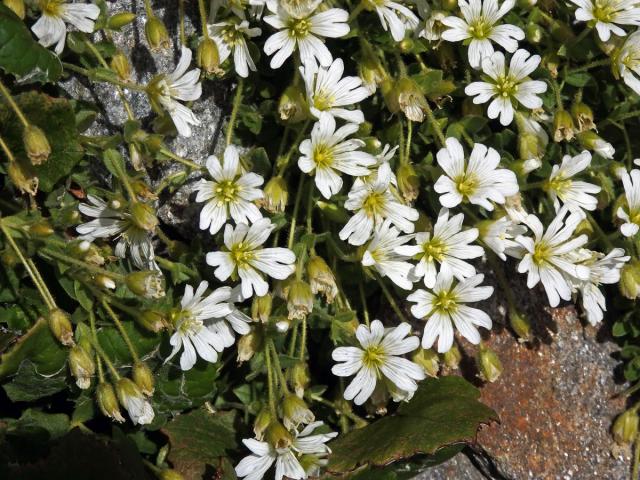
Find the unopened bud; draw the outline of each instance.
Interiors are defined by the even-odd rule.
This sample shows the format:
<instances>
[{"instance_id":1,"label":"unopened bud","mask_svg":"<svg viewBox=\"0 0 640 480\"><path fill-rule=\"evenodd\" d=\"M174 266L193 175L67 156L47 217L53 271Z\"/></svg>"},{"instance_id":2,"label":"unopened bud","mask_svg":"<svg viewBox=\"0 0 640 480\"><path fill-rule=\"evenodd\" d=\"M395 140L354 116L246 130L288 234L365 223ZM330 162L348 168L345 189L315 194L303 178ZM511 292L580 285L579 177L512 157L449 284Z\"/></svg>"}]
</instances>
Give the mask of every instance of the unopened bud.
<instances>
[{"instance_id":1,"label":"unopened bud","mask_svg":"<svg viewBox=\"0 0 640 480\"><path fill-rule=\"evenodd\" d=\"M273 298L268 292L265 296L254 296L252 303L251 310L251 316L254 321L259 321L263 323L267 323L271 314Z\"/></svg>"},{"instance_id":2,"label":"unopened bud","mask_svg":"<svg viewBox=\"0 0 640 480\"><path fill-rule=\"evenodd\" d=\"M163 22L159 18L152 14L147 20L145 27L145 33L148 44L152 50L168 49L170 46L169 36L166 28Z\"/></svg>"},{"instance_id":3,"label":"unopened bud","mask_svg":"<svg viewBox=\"0 0 640 480\"><path fill-rule=\"evenodd\" d=\"M106 416L116 421L121 423L125 421L120 411L119 405L114 388L111 384L103 382L99 384L96 390L96 396L98 405L102 413Z\"/></svg>"},{"instance_id":4,"label":"unopened bud","mask_svg":"<svg viewBox=\"0 0 640 480\"><path fill-rule=\"evenodd\" d=\"M638 414L635 408L632 408L627 410L617 417L612 428L612 432L614 439L619 445L623 445L632 443L638 434L639 419Z\"/></svg>"},{"instance_id":5,"label":"unopened bud","mask_svg":"<svg viewBox=\"0 0 640 480\"><path fill-rule=\"evenodd\" d=\"M571 141L575 136L573 119L568 111L564 110L558 110L554 117L554 132L553 137L555 142L567 141Z\"/></svg>"},{"instance_id":6,"label":"unopened bud","mask_svg":"<svg viewBox=\"0 0 640 480\"><path fill-rule=\"evenodd\" d=\"M287 184L283 178L279 176L277 176L270 179L265 186L264 191L263 207L270 213L283 213L288 202L288 189Z\"/></svg>"},{"instance_id":7,"label":"unopened bud","mask_svg":"<svg viewBox=\"0 0 640 480\"><path fill-rule=\"evenodd\" d=\"M152 231L158 226L158 221L153 208L150 204L136 201L131 203L130 210L132 219L136 226L147 231Z\"/></svg>"},{"instance_id":8,"label":"unopened bud","mask_svg":"<svg viewBox=\"0 0 640 480\"><path fill-rule=\"evenodd\" d=\"M404 163L397 169L396 176L398 184L398 187L402 196L406 202L411 202L418 197L420 186L419 178L412 164L408 163Z\"/></svg>"},{"instance_id":9,"label":"unopened bud","mask_svg":"<svg viewBox=\"0 0 640 480\"><path fill-rule=\"evenodd\" d=\"M338 293L338 289L335 277L332 271L323 258L313 254L307 263L307 278L309 279L311 290L314 294L322 294L328 303L332 303L335 297Z\"/></svg>"},{"instance_id":10,"label":"unopened bud","mask_svg":"<svg viewBox=\"0 0 640 480\"><path fill-rule=\"evenodd\" d=\"M439 358L437 353L430 349L419 348L413 356L412 359L413 362L421 366L427 375L433 377L437 377L440 368L439 363Z\"/></svg>"},{"instance_id":11,"label":"unopened bud","mask_svg":"<svg viewBox=\"0 0 640 480\"><path fill-rule=\"evenodd\" d=\"M264 437L265 432L271 423L273 419L272 415L268 407L264 407L258 414L254 421L254 426L253 428L256 439L261 441Z\"/></svg>"},{"instance_id":12,"label":"unopened bud","mask_svg":"<svg viewBox=\"0 0 640 480\"><path fill-rule=\"evenodd\" d=\"M24 0L3 0L3 4L15 13L20 19L24 20L25 16L25 7Z\"/></svg>"},{"instance_id":13,"label":"unopened bud","mask_svg":"<svg viewBox=\"0 0 640 480\"><path fill-rule=\"evenodd\" d=\"M292 124L294 124L306 119L309 117L309 108L304 91L300 86L292 85L286 88L279 100L278 107L279 118L283 121Z\"/></svg>"},{"instance_id":14,"label":"unopened bud","mask_svg":"<svg viewBox=\"0 0 640 480\"><path fill-rule=\"evenodd\" d=\"M265 433L265 437L268 443L276 449L284 449L289 447L293 442L293 438L291 434L278 420L274 419L269 425Z\"/></svg>"},{"instance_id":15,"label":"unopened bud","mask_svg":"<svg viewBox=\"0 0 640 480\"><path fill-rule=\"evenodd\" d=\"M136 316L136 320L138 324L147 330L152 332L157 333L161 331L167 327L166 317L159 311L151 309L147 310L143 310L140 314Z\"/></svg>"},{"instance_id":16,"label":"unopened bud","mask_svg":"<svg viewBox=\"0 0 640 480\"><path fill-rule=\"evenodd\" d=\"M309 284L301 280L296 279L291 282L288 289L287 299L288 317L290 320L295 319L304 319L313 309L313 305L314 297Z\"/></svg>"},{"instance_id":17,"label":"unopened bud","mask_svg":"<svg viewBox=\"0 0 640 480\"><path fill-rule=\"evenodd\" d=\"M154 412L152 406L146 399L137 384L128 378L124 377L118 380L116 384L116 394L121 405L126 408L133 423L142 425L152 423L154 416Z\"/></svg>"},{"instance_id":18,"label":"unopened bud","mask_svg":"<svg viewBox=\"0 0 640 480\"><path fill-rule=\"evenodd\" d=\"M582 102L575 102L571 108L571 112L578 126L578 131L581 132L589 130L595 130L596 126L594 122L594 116L591 108L586 104Z\"/></svg>"},{"instance_id":19,"label":"unopened bud","mask_svg":"<svg viewBox=\"0 0 640 480\"><path fill-rule=\"evenodd\" d=\"M480 372L480 377L484 380L492 383L496 381L502 373L503 369L502 363L496 353L488 347L483 344L480 344L477 360Z\"/></svg>"},{"instance_id":20,"label":"unopened bud","mask_svg":"<svg viewBox=\"0 0 640 480\"><path fill-rule=\"evenodd\" d=\"M5 248L0 256L0 260L4 266L10 269L16 267L20 262L20 258L16 254L11 248Z\"/></svg>"},{"instance_id":21,"label":"unopened bud","mask_svg":"<svg viewBox=\"0 0 640 480\"><path fill-rule=\"evenodd\" d=\"M398 101L398 96L395 88L395 82L392 78L388 77L383 80L380 84L380 89L387 108L391 113L395 114L400 112L400 107Z\"/></svg>"},{"instance_id":22,"label":"unopened bud","mask_svg":"<svg viewBox=\"0 0 640 480\"><path fill-rule=\"evenodd\" d=\"M118 30L134 21L137 16L133 13L129 12L122 12L111 15L107 21L107 28L114 30Z\"/></svg>"},{"instance_id":23,"label":"unopened bud","mask_svg":"<svg viewBox=\"0 0 640 480\"><path fill-rule=\"evenodd\" d=\"M343 224L347 222L350 218L349 214L346 209L333 203L326 202L321 200L316 202L315 206L319 208L323 215L329 220L333 222Z\"/></svg>"},{"instance_id":24,"label":"unopened bud","mask_svg":"<svg viewBox=\"0 0 640 480\"><path fill-rule=\"evenodd\" d=\"M164 297L165 293L164 286L164 280L160 272L148 270L150 271L141 271L129 273L125 278L125 282L128 288L135 294L146 298L155 299Z\"/></svg>"},{"instance_id":25,"label":"unopened bud","mask_svg":"<svg viewBox=\"0 0 640 480\"><path fill-rule=\"evenodd\" d=\"M28 157L33 165L39 165L47 161L51 152L51 147L43 130L32 124L28 124L23 131L23 141L26 153Z\"/></svg>"},{"instance_id":26,"label":"unopened bud","mask_svg":"<svg viewBox=\"0 0 640 480\"><path fill-rule=\"evenodd\" d=\"M276 322L275 327L276 325L276 330L280 333L285 333L289 330L290 324L289 320L283 319L285 320L280 320Z\"/></svg>"},{"instance_id":27,"label":"unopened bud","mask_svg":"<svg viewBox=\"0 0 640 480\"><path fill-rule=\"evenodd\" d=\"M629 299L634 300L640 296L640 261L634 260L622 266L619 287L623 296Z\"/></svg>"},{"instance_id":28,"label":"unopened bud","mask_svg":"<svg viewBox=\"0 0 640 480\"><path fill-rule=\"evenodd\" d=\"M612 159L615 153L614 147L603 139L593 131L585 131L577 134L578 139L584 148L591 150L603 157L607 159Z\"/></svg>"},{"instance_id":29,"label":"unopened bud","mask_svg":"<svg viewBox=\"0 0 640 480\"><path fill-rule=\"evenodd\" d=\"M214 74L221 72L219 65L220 65L220 60L218 48L214 40L209 37L203 37L198 46L196 54L197 64L205 73Z\"/></svg>"},{"instance_id":30,"label":"unopened bud","mask_svg":"<svg viewBox=\"0 0 640 480\"><path fill-rule=\"evenodd\" d=\"M518 337L519 341L528 341L530 337L531 331L531 324L527 316L522 314L515 309L510 309L508 315L510 324L512 328Z\"/></svg>"},{"instance_id":31,"label":"unopened bud","mask_svg":"<svg viewBox=\"0 0 640 480\"><path fill-rule=\"evenodd\" d=\"M116 73L121 80L126 81L130 80L131 72L131 67L128 59L122 51L118 50L112 57L110 61L110 66L112 70Z\"/></svg>"},{"instance_id":32,"label":"unopened bud","mask_svg":"<svg viewBox=\"0 0 640 480\"><path fill-rule=\"evenodd\" d=\"M408 37L404 39L398 44L399 48L402 53L410 53L413 48L415 45L415 43L413 39L409 37Z\"/></svg>"},{"instance_id":33,"label":"unopened bud","mask_svg":"<svg viewBox=\"0 0 640 480\"><path fill-rule=\"evenodd\" d=\"M444 364L450 369L457 369L462 358L461 352L455 343L448 351L443 354Z\"/></svg>"},{"instance_id":34,"label":"unopened bud","mask_svg":"<svg viewBox=\"0 0 640 480\"><path fill-rule=\"evenodd\" d=\"M71 322L68 314L60 309L54 309L49 312L48 321L49 326L55 338L61 343L66 346L71 346L75 345L73 337L73 331Z\"/></svg>"},{"instance_id":35,"label":"unopened bud","mask_svg":"<svg viewBox=\"0 0 640 480\"><path fill-rule=\"evenodd\" d=\"M373 94L384 79L388 76L382 64L375 54L372 53L368 55L366 53L358 64L358 69L359 75L362 80L363 85L369 92Z\"/></svg>"},{"instance_id":36,"label":"unopened bud","mask_svg":"<svg viewBox=\"0 0 640 480\"><path fill-rule=\"evenodd\" d=\"M259 330L253 330L240 338L238 342L237 353L237 361L240 363L251 360L255 352L261 349L263 338L262 332Z\"/></svg>"},{"instance_id":37,"label":"unopened bud","mask_svg":"<svg viewBox=\"0 0 640 480\"><path fill-rule=\"evenodd\" d=\"M284 426L289 429L293 429L302 424L306 425L312 423L315 419L314 415L303 400L295 394L291 393L285 396L282 406Z\"/></svg>"},{"instance_id":38,"label":"unopened bud","mask_svg":"<svg viewBox=\"0 0 640 480\"><path fill-rule=\"evenodd\" d=\"M538 44L542 41L544 32L543 28L539 25L535 23L529 23L526 28L526 37L530 42L534 44Z\"/></svg>"},{"instance_id":39,"label":"unopened bud","mask_svg":"<svg viewBox=\"0 0 640 480\"><path fill-rule=\"evenodd\" d=\"M173 469L165 469L160 472L159 476L160 480L184 480L184 477L177 471Z\"/></svg>"},{"instance_id":40,"label":"unopened bud","mask_svg":"<svg viewBox=\"0 0 640 480\"><path fill-rule=\"evenodd\" d=\"M395 90L399 107L409 120L417 122L422 122L424 119L424 113L427 107L427 101L418 84L408 77L403 77L396 83Z\"/></svg>"},{"instance_id":41,"label":"unopened bud","mask_svg":"<svg viewBox=\"0 0 640 480\"><path fill-rule=\"evenodd\" d=\"M23 193L27 193L35 196L38 190L39 180L35 173L32 169L30 165L24 165L15 161L11 161L8 163L7 172L9 177L14 186L19 189Z\"/></svg>"},{"instance_id":42,"label":"unopened bud","mask_svg":"<svg viewBox=\"0 0 640 480\"><path fill-rule=\"evenodd\" d=\"M76 379L77 386L81 389L89 389L91 382L91 378L95 372L95 363L91 357L84 348L77 345L70 349L68 359L71 372Z\"/></svg>"},{"instance_id":43,"label":"unopened bud","mask_svg":"<svg viewBox=\"0 0 640 480\"><path fill-rule=\"evenodd\" d=\"M144 395L152 397L155 389L154 384L154 377L152 372L146 363L142 362L137 362L133 368L132 374L133 380L140 389Z\"/></svg>"},{"instance_id":44,"label":"unopened bud","mask_svg":"<svg viewBox=\"0 0 640 480\"><path fill-rule=\"evenodd\" d=\"M296 394L301 398L303 397L305 389L307 388L310 382L309 370L306 362L298 361L289 370L290 382L294 389Z\"/></svg>"},{"instance_id":45,"label":"unopened bud","mask_svg":"<svg viewBox=\"0 0 640 480\"><path fill-rule=\"evenodd\" d=\"M29 226L29 233L35 236L40 237L47 237L53 234L54 230L51 225L47 220L43 219Z\"/></svg>"}]
</instances>

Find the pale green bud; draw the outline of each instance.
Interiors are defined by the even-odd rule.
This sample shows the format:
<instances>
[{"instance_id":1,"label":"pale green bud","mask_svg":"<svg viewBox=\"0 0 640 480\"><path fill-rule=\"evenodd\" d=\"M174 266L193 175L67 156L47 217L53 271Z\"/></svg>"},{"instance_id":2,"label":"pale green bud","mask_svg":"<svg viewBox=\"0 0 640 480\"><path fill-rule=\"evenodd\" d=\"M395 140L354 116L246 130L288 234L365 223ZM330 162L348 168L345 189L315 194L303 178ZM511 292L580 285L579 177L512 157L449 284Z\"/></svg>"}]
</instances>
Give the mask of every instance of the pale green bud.
<instances>
[{"instance_id":1,"label":"pale green bud","mask_svg":"<svg viewBox=\"0 0 640 480\"><path fill-rule=\"evenodd\" d=\"M55 338L61 343L66 346L71 346L75 345L73 337L73 328L68 314L60 309L54 309L49 312L48 321L49 326Z\"/></svg>"},{"instance_id":2,"label":"pale green bud","mask_svg":"<svg viewBox=\"0 0 640 480\"><path fill-rule=\"evenodd\" d=\"M99 408L104 415L116 421L121 423L125 421L120 411L119 405L114 388L111 384L103 382L99 384L96 390L96 397Z\"/></svg>"},{"instance_id":3,"label":"pale green bud","mask_svg":"<svg viewBox=\"0 0 640 480\"><path fill-rule=\"evenodd\" d=\"M145 34L149 45L152 50L167 49L170 47L169 35L163 22L159 18L152 14L148 19L145 25Z\"/></svg>"},{"instance_id":4,"label":"pale green bud","mask_svg":"<svg viewBox=\"0 0 640 480\"><path fill-rule=\"evenodd\" d=\"M481 344L479 348L477 360L480 372L480 377L484 380L493 383L499 378L503 370L503 366L496 353L488 347L483 344Z\"/></svg>"},{"instance_id":5,"label":"pale green bud","mask_svg":"<svg viewBox=\"0 0 640 480\"><path fill-rule=\"evenodd\" d=\"M638 434L639 417L635 408L627 410L617 417L612 428L612 432L614 439L618 444L623 445L632 443Z\"/></svg>"},{"instance_id":6,"label":"pale green bud","mask_svg":"<svg viewBox=\"0 0 640 480\"><path fill-rule=\"evenodd\" d=\"M146 298L155 299L164 297L165 293L164 286L164 279L161 273L157 271L138 271L127 274L125 278L125 282L128 288L135 294Z\"/></svg>"},{"instance_id":7,"label":"pale green bud","mask_svg":"<svg viewBox=\"0 0 640 480\"><path fill-rule=\"evenodd\" d=\"M155 389L154 384L154 378L153 374L147 364L143 362L137 362L133 368L132 374L133 380L140 389L144 395L152 397Z\"/></svg>"},{"instance_id":8,"label":"pale green bud","mask_svg":"<svg viewBox=\"0 0 640 480\"><path fill-rule=\"evenodd\" d=\"M27 156L33 165L39 165L47 161L51 153L51 147L43 130L32 124L30 124L23 129L23 142Z\"/></svg>"}]
</instances>

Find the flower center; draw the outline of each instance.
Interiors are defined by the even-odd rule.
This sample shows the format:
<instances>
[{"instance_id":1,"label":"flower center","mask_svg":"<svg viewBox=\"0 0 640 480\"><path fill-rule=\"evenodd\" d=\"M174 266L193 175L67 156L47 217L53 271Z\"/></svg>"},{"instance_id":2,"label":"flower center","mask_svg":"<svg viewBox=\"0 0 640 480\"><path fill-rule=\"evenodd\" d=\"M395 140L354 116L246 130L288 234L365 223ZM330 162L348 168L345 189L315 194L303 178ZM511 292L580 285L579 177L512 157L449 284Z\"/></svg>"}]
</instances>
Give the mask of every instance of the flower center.
<instances>
[{"instance_id":1,"label":"flower center","mask_svg":"<svg viewBox=\"0 0 640 480\"><path fill-rule=\"evenodd\" d=\"M182 335L196 334L201 329L203 325L202 321L197 319L190 310L179 310L173 314L174 319L173 320L177 330Z\"/></svg>"},{"instance_id":2,"label":"flower center","mask_svg":"<svg viewBox=\"0 0 640 480\"><path fill-rule=\"evenodd\" d=\"M309 34L312 27L312 22L305 18L299 19L291 18L288 26L289 36L297 40L306 38Z\"/></svg>"},{"instance_id":3,"label":"flower center","mask_svg":"<svg viewBox=\"0 0 640 480\"><path fill-rule=\"evenodd\" d=\"M538 242L534 247L534 251L532 257L533 260L536 265L541 265L547 262L549 257L551 256L551 250L547 244L543 242Z\"/></svg>"},{"instance_id":4,"label":"flower center","mask_svg":"<svg viewBox=\"0 0 640 480\"><path fill-rule=\"evenodd\" d=\"M49 16L55 17L59 17L61 13L62 9L62 0L39 0L39 6L43 14Z\"/></svg>"},{"instance_id":5,"label":"flower center","mask_svg":"<svg viewBox=\"0 0 640 480\"><path fill-rule=\"evenodd\" d=\"M318 110L323 111L330 109L334 104L335 100L333 96L328 92L324 90L321 90L314 94L314 98L313 101L314 105Z\"/></svg>"},{"instance_id":6,"label":"flower center","mask_svg":"<svg viewBox=\"0 0 640 480\"><path fill-rule=\"evenodd\" d=\"M386 358L386 354L384 348L380 345L369 345L364 351L364 353L362 357L362 361L365 367L370 370L377 370L383 365Z\"/></svg>"},{"instance_id":7,"label":"flower center","mask_svg":"<svg viewBox=\"0 0 640 480\"><path fill-rule=\"evenodd\" d=\"M318 168L327 168L332 166L334 162L334 158L332 148L326 145L321 144L314 147L313 158L314 162Z\"/></svg>"},{"instance_id":8,"label":"flower center","mask_svg":"<svg viewBox=\"0 0 640 480\"><path fill-rule=\"evenodd\" d=\"M218 183L215 188L215 192L218 199L223 201L229 203L236 200L239 188L234 181L230 180L225 180Z\"/></svg>"},{"instance_id":9,"label":"flower center","mask_svg":"<svg viewBox=\"0 0 640 480\"><path fill-rule=\"evenodd\" d=\"M484 19L485 18L481 17L469 23L468 32L469 34L476 39L484 39L488 37L491 33L492 29L492 24Z\"/></svg>"},{"instance_id":10,"label":"flower center","mask_svg":"<svg viewBox=\"0 0 640 480\"><path fill-rule=\"evenodd\" d=\"M442 314L448 314L452 313L456 311L458 306L458 300L455 294L451 291L442 291L437 293L433 302L433 311L438 312Z\"/></svg>"},{"instance_id":11,"label":"flower center","mask_svg":"<svg viewBox=\"0 0 640 480\"><path fill-rule=\"evenodd\" d=\"M429 261L436 261L441 262L446 252L446 246L441 240L433 237L430 241L426 242L422 245L424 256Z\"/></svg>"},{"instance_id":12,"label":"flower center","mask_svg":"<svg viewBox=\"0 0 640 480\"><path fill-rule=\"evenodd\" d=\"M495 83L495 93L499 96L506 98L513 96L518 90L518 85L516 81L510 76L502 76L497 79Z\"/></svg>"},{"instance_id":13,"label":"flower center","mask_svg":"<svg viewBox=\"0 0 640 480\"><path fill-rule=\"evenodd\" d=\"M606 23L614 22L617 11L616 6L612 5L610 1L606 0L607 1L596 1L594 5L593 11L593 15L596 20Z\"/></svg>"},{"instance_id":14,"label":"flower center","mask_svg":"<svg viewBox=\"0 0 640 480\"><path fill-rule=\"evenodd\" d=\"M377 214L380 214L383 208L386 204L386 201L384 192L374 192L376 191L370 193L366 199L364 200L362 208L369 217L373 217Z\"/></svg>"},{"instance_id":15,"label":"flower center","mask_svg":"<svg viewBox=\"0 0 640 480\"><path fill-rule=\"evenodd\" d=\"M471 196L475 191L478 185L478 182L474 175L464 174L454 180L457 189L460 194L466 197Z\"/></svg>"},{"instance_id":16,"label":"flower center","mask_svg":"<svg viewBox=\"0 0 640 480\"><path fill-rule=\"evenodd\" d=\"M561 197L568 192L571 188L572 184L572 180L569 178L565 178L561 176L556 177L548 181L548 190L554 192Z\"/></svg>"},{"instance_id":17,"label":"flower center","mask_svg":"<svg viewBox=\"0 0 640 480\"><path fill-rule=\"evenodd\" d=\"M224 29L220 32L223 40L226 44L230 46L234 46L241 37L242 39L242 33L236 29L235 25L230 25Z\"/></svg>"},{"instance_id":18,"label":"flower center","mask_svg":"<svg viewBox=\"0 0 640 480\"><path fill-rule=\"evenodd\" d=\"M255 258L255 254L248 244L241 242L235 245L231 248L230 253L237 267L245 267L249 265L251 261Z\"/></svg>"}]
</instances>

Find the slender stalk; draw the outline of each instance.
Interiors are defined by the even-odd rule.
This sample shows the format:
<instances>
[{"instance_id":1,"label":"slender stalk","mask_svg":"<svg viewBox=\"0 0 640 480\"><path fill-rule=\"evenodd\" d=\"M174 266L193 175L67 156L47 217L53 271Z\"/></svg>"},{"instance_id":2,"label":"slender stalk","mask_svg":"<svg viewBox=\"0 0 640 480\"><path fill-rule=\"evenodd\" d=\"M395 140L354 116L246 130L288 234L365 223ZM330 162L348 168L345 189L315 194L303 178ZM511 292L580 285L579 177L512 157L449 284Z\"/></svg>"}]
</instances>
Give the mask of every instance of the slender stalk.
<instances>
[{"instance_id":1,"label":"slender stalk","mask_svg":"<svg viewBox=\"0 0 640 480\"><path fill-rule=\"evenodd\" d=\"M357 424L363 426L368 424L369 422L363 418L352 412L346 410L342 408L335 403L325 399L319 396L311 396L312 400L325 405L332 408L341 415L345 416L353 421Z\"/></svg>"},{"instance_id":2,"label":"slender stalk","mask_svg":"<svg viewBox=\"0 0 640 480\"><path fill-rule=\"evenodd\" d=\"M0 137L0 147L4 152L10 162L15 162L15 157L9 147L1 136Z\"/></svg>"},{"instance_id":3,"label":"slender stalk","mask_svg":"<svg viewBox=\"0 0 640 480\"><path fill-rule=\"evenodd\" d=\"M93 72L87 69L66 62L62 62L63 67L66 69L85 76L90 79L107 83L109 83L131 90L142 92L146 92L146 87L144 86L129 82L122 81L118 79L115 79L99 71L95 71Z\"/></svg>"},{"instance_id":4,"label":"slender stalk","mask_svg":"<svg viewBox=\"0 0 640 480\"><path fill-rule=\"evenodd\" d=\"M185 25L184 24L185 13L184 0L179 0L179 36L181 45L186 45Z\"/></svg>"},{"instance_id":5,"label":"slender stalk","mask_svg":"<svg viewBox=\"0 0 640 480\"><path fill-rule=\"evenodd\" d=\"M302 319L301 328L301 334L300 347L299 360L304 361L306 356L307 338L307 319L306 317Z\"/></svg>"},{"instance_id":6,"label":"slender stalk","mask_svg":"<svg viewBox=\"0 0 640 480\"><path fill-rule=\"evenodd\" d=\"M273 386L274 385L274 381L272 368L270 351L268 345L266 345L264 351L266 366L267 370L268 384L268 397L270 410L273 417L277 419L277 414L275 400L275 394Z\"/></svg>"},{"instance_id":7,"label":"slender stalk","mask_svg":"<svg viewBox=\"0 0 640 480\"><path fill-rule=\"evenodd\" d=\"M116 272L113 272L94 265L92 265L64 254L59 253L46 247L39 250L39 254L54 258L73 265L80 267L97 274L101 274L119 281L124 281L125 276Z\"/></svg>"},{"instance_id":8,"label":"slender stalk","mask_svg":"<svg viewBox=\"0 0 640 480\"><path fill-rule=\"evenodd\" d=\"M286 379L282 370L277 351L274 343L271 338L269 341L269 346L271 349L273 356L273 360L275 369L276 369L283 395L288 395L290 392L287 383Z\"/></svg>"},{"instance_id":9,"label":"slender stalk","mask_svg":"<svg viewBox=\"0 0 640 480\"><path fill-rule=\"evenodd\" d=\"M209 38L209 34L207 24L207 14L205 5L204 0L198 0L199 15L200 17L202 32L204 38Z\"/></svg>"},{"instance_id":10,"label":"slender stalk","mask_svg":"<svg viewBox=\"0 0 640 480\"><path fill-rule=\"evenodd\" d=\"M7 102L13 110L18 118L25 128L29 126L29 123L26 117L13 98L11 94L7 88L1 80L0 82L0 92L5 98Z\"/></svg>"},{"instance_id":11,"label":"slender stalk","mask_svg":"<svg viewBox=\"0 0 640 480\"><path fill-rule=\"evenodd\" d=\"M297 218L299 211L303 189L305 181L305 177L306 176L302 175L298 185L298 189L296 195L292 217L288 240L288 248L291 249L294 241Z\"/></svg>"},{"instance_id":12,"label":"slender stalk","mask_svg":"<svg viewBox=\"0 0 640 480\"><path fill-rule=\"evenodd\" d=\"M295 355L295 351L297 343L297 339L299 326L296 322L293 327L289 343L288 354L291 358Z\"/></svg>"},{"instance_id":13,"label":"slender stalk","mask_svg":"<svg viewBox=\"0 0 640 480\"><path fill-rule=\"evenodd\" d=\"M115 367L107 355L102 348L97 339L92 337L91 340L92 345L104 362L113 378L116 381L120 379L120 376Z\"/></svg>"},{"instance_id":14,"label":"slender stalk","mask_svg":"<svg viewBox=\"0 0 640 480\"><path fill-rule=\"evenodd\" d=\"M446 140L443 132L439 124L436 119L432 109L427 100L425 103L425 110L430 123L432 127L435 132L438 139L441 147L445 147L445 142Z\"/></svg>"},{"instance_id":15,"label":"slender stalk","mask_svg":"<svg viewBox=\"0 0 640 480\"><path fill-rule=\"evenodd\" d=\"M586 71L593 68L609 65L611 63L611 59L607 57L608 58L590 62L582 66L567 70L567 73L570 74L579 72Z\"/></svg>"},{"instance_id":16,"label":"slender stalk","mask_svg":"<svg viewBox=\"0 0 640 480\"><path fill-rule=\"evenodd\" d=\"M98 339L97 335L97 331L95 323L95 317L94 313L91 309L89 312L90 329L93 340L97 343ZM98 373L98 377L101 384L105 381L103 367L100 356L96 351L96 361Z\"/></svg>"},{"instance_id":17,"label":"slender stalk","mask_svg":"<svg viewBox=\"0 0 640 480\"><path fill-rule=\"evenodd\" d=\"M599 237L603 242L608 249L611 249L613 246L610 240L607 235L602 229L599 223L593 216L590 211L586 211L586 215L590 223L596 232Z\"/></svg>"},{"instance_id":18,"label":"slender stalk","mask_svg":"<svg viewBox=\"0 0 640 480\"><path fill-rule=\"evenodd\" d=\"M118 171L118 177L124 186L127 192L130 201L134 203L139 201L138 200L137 196L132 186L127 172L125 167L119 164L119 162L114 162L114 166Z\"/></svg>"},{"instance_id":19,"label":"slender stalk","mask_svg":"<svg viewBox=\"0 0 640 480\"><path fill-rule=\"evenodd\" d=\"M367 305L366 298L364 290L364 286L362 281L360 281L359 284L359 291L363 312L363 317L366 325L369 326L370 324L370 319L368 310Z\"/></svg>"},{"instance_id":20,"label":"slender stalk","mask_svg":"<svg viewBox=\"0 0 640 480\"><path fill-rule=\"evenodd\" d=\"M119 331L124 340L135 363L139 363L139 356L135 347L132 342L123 325L116 314L111 308L108 303L104 298L101 298L101 302L103 307L111 318Z\"/></svg>"},{"instance_id":21,"label":"slender stalk","mask_svg":"<svg viewBox=\"0 0 640 480\"><path fill-rule=\"evenodd\" d=\"M159 152L169 158L178 162L190 168L195 170L206 171L206 167L200 165L196 163L191 160L184 158L174 153L165 147L161 147Z\"/></svg>"},{"instance_id":22,"label":"slender stalk","mask_svg":"<svg viewBox=\"0 0 640 480\"><path fill-rule=\"evenodd\" d=\"M42 286L45 293L48 297L52 305L55 305L56 303L52 295L46 286L46 283L43 278L32 259L28 258L25 260L28 262L29 266L35 275Z\"/></svg>"},{"instance_id":23,"label":"slender stalk","mask_svg":"<svg viewBox=\"0 0 640 480\"><path fill-rule=\"evenodd\" d=\"M244 79L240 78L237 85L234 99L230 118L227 126L226 137L226 145L228 146L231 144L237 116L242 99L243 89L243 80Z\"/></svg>"},{"instance_id":24,"label":"slender stalk","mask_svg":"<svg viewBox=\"0 0 640 480\"><path fill-rule=\"evenodd\" d=\"M561 96L561 89L557 82L555 78L551 77L550 76L549 81L548 81L554 93L558 110L560 111L564 110L563 102Z\"/></svg>"},{"instance_id":25,"label":"slender stalk","mask_svg":"<svg viewBox=\"0 0 640 480\"><path fill-rule=\"evenodd\" d=\"M310 120L306 120L304 124L299 131L294 141L282 162L277 172L277 176L282 176L288 165L291 157L298 147L300 143L304 137L309 126L311 122Z\"/></svg>"},{"instance_id":26,"label":"slender stalk","mask_svg":"<svg viewBox=\"0 0 640 480\"><path fill-rule=\"evenodd\" d=\"M408 120L407 127L407 138L405 147L404 162L407 163L410 161L411 143L412 141L413 123L411 120Z\"/></svg>"},{"instance_id":27,"label":"slender stalk","mask_svg":"<svg viewBox=\"0 0 640 480\"><path fill-rule=\"evenodd\" d=\"M144 6L146 14L150 17L154 15L151 4L150 0L144 0Z\"/></svg>"},{"instance_id":28,"label":"slender stalk","mask_svg":"<svg viewBox=\"0 0 640 480\"><path fill-rule=\"evenodd\" d=\"M376 279L380 286L387 300L396 314L402 322L408 322L408 320L396 302L392 294L388 288L385 284L383 279L377 274L375 274Z\"/></svg>"},{"instance_id":29,"label":"slender stalk","mask_svg":"<svg viewBox=\"0 0 640 480\"><path fill-rule=\"evenodd\" d=\"M366 4L365 5L365 0L361 0L359 4L354 8L348 18L347 22L349 23L355 19L364 9Z\"/></svg>"}]
</instances>

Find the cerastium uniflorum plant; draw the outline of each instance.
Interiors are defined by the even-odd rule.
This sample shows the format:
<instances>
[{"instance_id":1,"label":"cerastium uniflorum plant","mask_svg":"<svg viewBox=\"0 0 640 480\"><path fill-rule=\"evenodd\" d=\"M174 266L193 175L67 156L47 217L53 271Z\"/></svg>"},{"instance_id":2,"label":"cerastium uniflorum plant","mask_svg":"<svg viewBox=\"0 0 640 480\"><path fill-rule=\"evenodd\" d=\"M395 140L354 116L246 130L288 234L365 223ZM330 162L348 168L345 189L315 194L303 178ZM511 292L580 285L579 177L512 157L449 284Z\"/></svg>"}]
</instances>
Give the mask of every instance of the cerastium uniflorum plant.
<instances>
[{"instance_id":1,"label":"cerastium uniflorum plant","mask_svg":"<svg viewBox=\"0 0 640 480\"><path fill-rule=\"evenodd\" d=\"M121 457L123 470L162 478L239 478L244 479L369 478L376 466L390 472L422 469L455 455L495 413L477 400L479 391L460 376L445 376L471 351L480 382L494 382L508 366L488 345L493 322L507 323L514 339L534 345L533 318L525 313L521 297L528 287L539 310L573 300L586 324L601 324L620 341L629 408L611 425L615 441L639 448L637 392L640 388L640 317L634 301L640 294L640 168L640 2L633 0L411 0L273 0L123 1L3 0L0 6L0 246L0 364L3 454L16 478L39 444L54 440L74 458L80 434L96 467L113 468L115 451L128 448L140 454ZM177 196L188 197L178 222L170 223L159 212ZM184 147L197 140L214 154L187 158ZM220 132L206 123L222 113Z\"/></svg>"}]
</instances>

